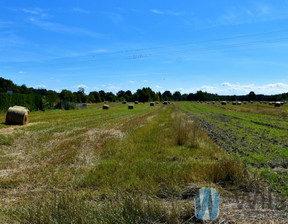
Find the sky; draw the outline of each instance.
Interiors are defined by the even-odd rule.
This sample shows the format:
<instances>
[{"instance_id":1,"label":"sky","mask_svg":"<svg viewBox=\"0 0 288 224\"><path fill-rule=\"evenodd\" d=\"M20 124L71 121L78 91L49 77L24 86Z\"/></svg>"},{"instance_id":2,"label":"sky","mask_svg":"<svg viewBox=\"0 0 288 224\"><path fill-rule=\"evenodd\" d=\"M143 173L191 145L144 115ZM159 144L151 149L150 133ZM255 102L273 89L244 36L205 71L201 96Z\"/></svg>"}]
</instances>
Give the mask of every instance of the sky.
<instances>
[{"instance_id":1,"label":"sky","mask_svg":"<svg viewBox=\"0 0 288 224\"><path fill-rule=\"evenodd\" d=\"M51 89L59 92L63 89L76 91L83 86L85 93L102 90L116 93L120 90L130 90L134 92L141 87L149 87L156 91L170 90L171 92L194 93L199 90L220 94L241 95L253 91L257 94L274 94L288 92L288 0L219 0L215 1L207 0L198 1L190 0L141 0L107 0L103 1L87 0L78 1L72 0L51 1L39 0L1 0L0 9L0 77L8 79L19 85L24 84L29 87Z\"/></svg>"}]
</instances>

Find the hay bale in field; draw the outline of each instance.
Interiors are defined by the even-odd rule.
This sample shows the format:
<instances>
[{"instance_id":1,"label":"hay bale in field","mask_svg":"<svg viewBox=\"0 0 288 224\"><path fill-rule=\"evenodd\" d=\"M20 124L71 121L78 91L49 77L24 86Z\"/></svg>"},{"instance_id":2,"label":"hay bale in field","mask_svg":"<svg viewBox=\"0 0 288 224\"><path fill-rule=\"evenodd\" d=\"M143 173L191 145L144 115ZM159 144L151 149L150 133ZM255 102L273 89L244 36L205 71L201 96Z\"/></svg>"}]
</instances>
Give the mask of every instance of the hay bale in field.
<instances>
[{"instance_id":1,"label":"hay bale in field","mask_svg":"<svg viewBox=\"0 0 288 224\"><path fill-rule=\"evenodd\" d=\"M134 105L130 104L128 105L128 109L134 109Z\"/></svg>"},{"instance_id":2,"label":"hay bale in field","mask_svg":"<svg viewBox=\"0 0 288 224\"><path fill-rule=\"evenodd\" d=\"M29 118L30 112L27 108L18 106L13 106L15 107L9 107L9 108L6 115L6 124L17 125L25 125L29 123Z\"/></svg>"},{"instance_id":3,"label":"hay bale in field","mask_svg":"<svg viewBox=\"0 0 288 224\"><path fill-rule=\"evenodd\" d=\"M158 100L157 102L156 100L156 104L159 104Z\"/></svg>"},{"instance_id":4,"label":"hay bale in field","mask_svg":"<svg viewBox=\"0 0 288 224\"><path fill-rule=\"evenodd\" d=\"M281 102L275 102L274 106L276 107L280 107L281 106Z\"/></svg>"},{"instance_id":5,"label":"hay bale in field","mask_svg":"<svg viewBox=\"0 0 288 224\"><path fill-rule=\"evenodd\" d=\"M135 101L134 104L139 104L139 102L137 101Z\"/></svg>"},{"instance_id":6,"label":"hay bale in field","mask_svg":"<svg viewBox=\"0 0 288 224\"><path fill-rule=\"evenodd\" d=\"M123 101L122 104L127 104L127 101Z\"/></svg>"},{"instance_id":7,"label":"hay bale in field","mask_svg":"<svg viewBox=\"0 0 288 224\"><path fill-rule=\"evenodd\" d=\"M238 102L234 101L233 100L232 105L237 105L237 103Z\"/></svg>"},{"instance_id":8,"label":"hay bale in field","mask_svg":"<svg viewBox=\"0 0 288 224\"><path fill-rule=\"evenodd\" d=\"M109 109L109 105L104 104L102 107L102 109L107 109L105 110Z\"/></svg>"},{"instance_id":9,"label":"hay bale in field","mask_svg":"<svg viewBox=\"0 0 288 224\"><path fill-rule=\"evenodd\" d=\"M156 104L154 102L150 102L150 106L154 106Z\"/></svg>"},{"instance_id":10,"label":"hay bale in field","mask_svg":"<svg viewBox=\"0 0 288 224\"><path fill-rule=\"evenodd\" d=\"M85 103L76 103L75 106L77 108L87 108L87 104Z\"/></svg>"},{"instance_id":11,"label":"hay bale in field","mask_svg":"<svg viewBox=\"0 0 288 224\"><path fill-rule=\"evenodd\" d=\"M168 101L164 101L163 104L166 105L168 104Z\"/></svg>"},{"instance_id":12,"label":"hay bale in field","mask_svg":"<svg viewBox=\"0 0 288 224\"><path fill-rule=\"evenodd\" d=\"M221 104L222 105L226 105L228 103L226 101L222 101Z\"/></svg>"},{"instance_id":13,"label":"hay bale in field","mask_svg":"<svg viewBox=\"0 0 288 224\"><path fill-rule=\"evenodd\" d=\"M241 105L242 103L243 102L239 101L238 100L237 105Z\"/></svg>"},{"instance_id":14,"label":"hay bale in field","mask_svg":"<svg viewBox=\"0 0 288 224\"><path fill-rule=\"evenodd\" d=\"M28 108L27 107L19 106L15 106L17 105L13 106L13 108L16 108L22 110L27 110L29 115L30 115L30 112Z\"/></svg>"}]
</instances>

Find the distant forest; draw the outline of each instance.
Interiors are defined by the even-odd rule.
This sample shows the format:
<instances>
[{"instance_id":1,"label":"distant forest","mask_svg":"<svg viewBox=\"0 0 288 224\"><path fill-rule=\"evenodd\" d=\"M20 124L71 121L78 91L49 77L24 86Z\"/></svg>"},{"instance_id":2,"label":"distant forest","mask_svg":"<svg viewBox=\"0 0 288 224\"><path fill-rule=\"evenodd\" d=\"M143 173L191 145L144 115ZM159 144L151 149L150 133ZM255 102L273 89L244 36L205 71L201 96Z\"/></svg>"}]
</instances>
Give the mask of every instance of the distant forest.
<instances>
[{"instance_id":1,"label":"distant forest","mask_svg":"<svg viewBox=\"0 0 288 224\"><path fill-rule=\"evenodd\" d=\"M133 93L129 90L121 90L116 93L102 91L93 91L86 95L84 88L79 88L78 92L72 92L69 90L64 89L59 93L52 90L29 88L24 85L18 86L11 81L0 77L0 109L6 109L8 105L12 103L13 99L12 95L17 95L17 99L21 98L20 94L24 94L29 102L28 98L33 100L41 98L41 106L37 101L37 109L49 109L62 102L71 103L95 103L107 101L113 102L118 101L126 101L130 102L137 101L141 102L158 101L224 101L233 101L237 100L242 101L284 101L288 100L288 93L273 95L256 94L252 91L246 95L221 95L213 94L201 91L197 91L196 93L182 94L178 91L171 93L170 91L160 92L154 92L151 88L147 87L140 89ZM9 102L3 106L5 97ZM6 92L11 90L13 94ZM28 94L31 98L27 97Z\"/></svg>"}]
</instances>

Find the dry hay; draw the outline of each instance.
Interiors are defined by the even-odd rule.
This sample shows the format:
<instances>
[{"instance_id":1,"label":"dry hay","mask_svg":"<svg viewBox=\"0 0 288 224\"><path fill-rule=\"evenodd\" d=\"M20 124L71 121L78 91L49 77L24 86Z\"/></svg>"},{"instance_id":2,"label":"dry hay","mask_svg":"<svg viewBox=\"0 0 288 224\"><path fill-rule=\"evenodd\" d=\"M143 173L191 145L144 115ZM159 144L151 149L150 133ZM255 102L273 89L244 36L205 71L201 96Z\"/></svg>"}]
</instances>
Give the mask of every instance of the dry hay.
<instances>
[{"instance_id":1,"label":"dry hay","mask_svg":"<svg viewBox=\"0 0 288 224\"><path fill-rule=\"evenodd\" d=\"M17 125L25 125L29 123L29 118L30 112L27 108L19 106L15 106L13 107L9 107L8 111L6 115L6 124Z\"/></svg>"},{"instance_id":2,"label":"dry hay","mask_svg":"<svg viewBox=\"0 0 288 224\"><path fill-rule=\"evenodd\" d=\"M88 136L89 139L94 141L96 136L97 139L97 136L101 136L102 139L104 135L106 139L119 138L125 137L123 136L126 134L121 131L116 129L102 129L94 128L96 129L92 129L86 132L85 135Z\"/></svg>"},{"instance_id":3,"label":"dry hay","mask_svg":"<svg viewBox=\"0 0 288 224\"><path fill-rule=\"evenodd\" d=\"M129 106L128 104L128 109L134 109L134 105L130 104Z\"/></svg>"},{"instance_id":4,"label":"dry hay","mask_svg":"<svg viewBox=\"0 0 288 224\"><path fill-rule=\"evenodd\" d=\"M13 106L13 108L15 108L23 110L27 110L29 115L30 115L30 112L28 108L27 107L19 106L15 106L17 105Z\"/></svg>"},{"instance_id":5,"label":"dry hay","mask_svg":"<svg viewBox=\"0 0 288 224\"><path fill-rule=\"evenodd\" d=\"M87 103L76 103L75 106L77 108L87 108Z\"/></svg>"},{"instance_id":6,"label":"dry hay","mask_svg":"<svg viewBox=\"0 0 288 224\"><path fill-rule=\"evenodd\" d=\"M102 108L103 109L109 109L109 105L104 104Z\"/></svg>"},{"instance_id":7,"label":"dry hay","mask_svg":"<svg viewBox=\"0 0 288 224\"><path fill-rule=\"evenodd\" d=\"M10 126L12 127L2 128L0 130L0 134L3 135L7 135L12 134L16 131L19 130L23 130L21 128L23 127L21 126ZM49 122L32 122L34 123L30 123L25 126L31 126L39 124L47 123Z\"/></svg>"},{"instance_id":8,"label":"dry hay","mask_svg":"<svg viewBox=\"0 0 288 224\"><path fill-rule=\"evenodd\" d=\"M279 102L275 102L274 106L276 107L280 107L281 105L281 103Z\"/></svg>"}]
</instances>

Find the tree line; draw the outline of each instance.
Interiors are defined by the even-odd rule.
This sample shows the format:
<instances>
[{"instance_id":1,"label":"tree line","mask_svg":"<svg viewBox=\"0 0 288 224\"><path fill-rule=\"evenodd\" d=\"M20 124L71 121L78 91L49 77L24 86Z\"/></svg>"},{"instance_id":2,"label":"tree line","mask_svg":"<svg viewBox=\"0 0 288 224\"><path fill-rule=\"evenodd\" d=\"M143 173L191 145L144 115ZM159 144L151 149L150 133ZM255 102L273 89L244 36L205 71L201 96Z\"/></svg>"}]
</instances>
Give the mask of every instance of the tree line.
<instances>
[{"instance_id":1,"label":"tree line","mask_svg":"<svg viewBox=\"0 0 288 224\"><path fill-rule=\"evenodd\" d=\"M0 93L7 93L7 91L13 91L13 94L18 94L33 95L41 96L42 102L42 107L47 107L45 108L54 107L60 102L83 103L96 103L108 101L110 102L121 101L126 101L130 102L137 101L141 102L158 101L228 101L233 101L237 100L242 101L283 101L288 100L288 93L273 95L269 95L255 94L252 90L249 94L240 96L232 95L228 95L226 96L204 92L200 90L195 93L182 94L178 91L171 93L170 91L160 92L154 92L151 88L147 87L140 89L133 93L129 90L125 91L121 90L115 94L111 92L106 92L103 90L97 91L93 91L86 95L84 88L80 88L75 92L65 89L58 93L52 90L29 88L24 85L18 86L11 81L0 77ZM2 98L5 95L1 94ZM16 96L19 98L19 95Z\"/></svg>"}]
</instances>

